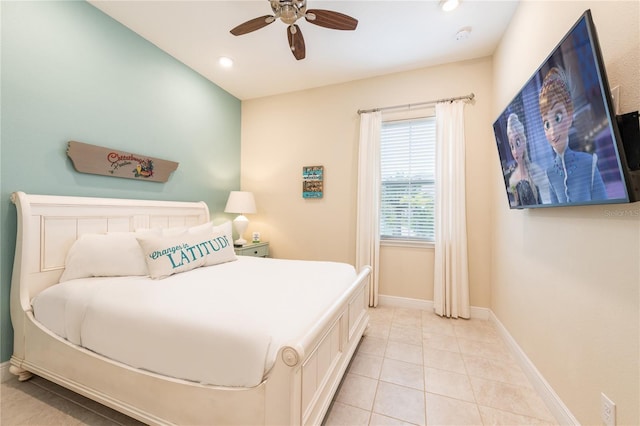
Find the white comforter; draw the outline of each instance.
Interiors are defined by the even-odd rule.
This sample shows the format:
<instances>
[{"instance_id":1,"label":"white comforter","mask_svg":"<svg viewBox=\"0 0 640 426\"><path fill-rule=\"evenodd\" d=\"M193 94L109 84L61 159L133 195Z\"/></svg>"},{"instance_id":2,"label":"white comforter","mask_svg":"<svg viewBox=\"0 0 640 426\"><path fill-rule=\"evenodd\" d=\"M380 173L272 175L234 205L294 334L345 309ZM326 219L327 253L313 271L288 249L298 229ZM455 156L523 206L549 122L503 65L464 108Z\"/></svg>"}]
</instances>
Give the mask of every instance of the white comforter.
<instances>
[{"instance_id":1,"label":"white comforter","mask_svg":"<svg viewBox=\"0 0 640 426\"><path fill-rule=\"evenodd\" d=\"M147 277L124 277L77 279L52 286L35 297L32 303L36 319L53 332L71 342L128 365L173 377L215 385L249 387L258 385L266 376L273 365L279 348L300 338L355 280L356 272L352 266L340 263L269 259L240 256L238 261L200 268L159 280L153 280Z\"/></svg>"}]
</instances>

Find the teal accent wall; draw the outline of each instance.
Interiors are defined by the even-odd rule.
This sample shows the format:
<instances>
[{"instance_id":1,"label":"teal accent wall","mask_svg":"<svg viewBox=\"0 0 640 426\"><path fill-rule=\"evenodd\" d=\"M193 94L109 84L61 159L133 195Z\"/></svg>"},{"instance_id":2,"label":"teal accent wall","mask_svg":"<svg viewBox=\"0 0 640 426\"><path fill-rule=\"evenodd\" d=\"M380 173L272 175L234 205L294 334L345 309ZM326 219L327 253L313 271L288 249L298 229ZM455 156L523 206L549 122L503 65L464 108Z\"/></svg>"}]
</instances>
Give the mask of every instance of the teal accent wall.
<instances>
[{"instance_id":1,"label":"teal accent wall","mask_svg":"<svg viewBox=\"0 0 640 426\"><path fill-rule=\"evenodd\" d=\"M13 335L9 313L10 284L16 238L16 210L9 200L11 193L19 190L27 193L148 199L206 201L212 213L222 212L229 192L240 188L240 101L169 55L84 1L1 1L0 6L1 30L0 213L0 362L8 361L12 353ZM166 183L159 183L77 173L65 153L68 140L73 140L179 162L179 166Z\"/></svg>"}]
</instances>

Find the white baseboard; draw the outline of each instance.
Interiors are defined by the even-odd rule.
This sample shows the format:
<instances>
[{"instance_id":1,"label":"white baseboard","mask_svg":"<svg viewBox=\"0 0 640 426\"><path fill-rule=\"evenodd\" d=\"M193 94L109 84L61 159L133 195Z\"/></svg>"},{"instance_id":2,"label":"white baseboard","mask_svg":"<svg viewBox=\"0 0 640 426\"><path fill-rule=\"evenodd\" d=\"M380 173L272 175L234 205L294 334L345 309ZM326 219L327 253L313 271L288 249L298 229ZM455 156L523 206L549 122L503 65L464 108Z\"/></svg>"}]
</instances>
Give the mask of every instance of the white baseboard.
<instances>
[{"instance_id":1,"label":"white baseboard","mask_svg":"<svg viewBox=\"0 0 640 426\"><path fill-rule=\"evenodd\" d=\"M433 301L429 300L408 298L395 296L383 295L379 295L378 298L379 305L384 306L403 308L426 310L433 311L434 308ZM472 306L470 309L471 318L487 320L489 319L490 310L488 308L476 307Z\"/></svg>"},{"instance_id":2,"label":"white baseboard","mask_svg":"<svg viewBox=\"0 0 640 426\"><path fill-rule=\"evenodd\" d=\"M12 374L11 374L9 370L10 366L10 363L11 362L7 361L0 364L0 383L3 383L7 381L13 377L16 377Z\"/></svg>"},{"instance_id":3,"label":"white baseboard","mask_svg":"<svg viewBox=\"0 0 640 426\"><path fill-rule=\"evenodd\" d=\"M501 337L513 355L525 374L552 414L561 425L574 425L579 426L580 424L553 389L520 347L501 322L500 322L491 309L479 307L470 307L471 318L488 320L494 324ZM426 310L433 311L433 301L384 295L379 295L379 305L385 306Z\"/></svg>"},{"instance_id":4,"label":"white baseboard","mask_svg":"<svg viewBox=\"0 0 640 426\"><path fill-rule=\"evenodd\" d=\"M433 302L429 300L408 298L395 296L383 295L378 295L378 304L382 306L396 307L401 308L413 309L426 310L433 310Z\"/></svg>"},{"instance_id":5,"label":"white baseboard","mask_svg":"<svg viewBox=\"0 0 640 426\"><path fill-rule=\"evenodd\" d=\"M574 425L579 426L580 424L532 362L492 311L491 310L489 319L496 327L502 338L536 391L541 397L560 425Z\"/></svg>"}]
</instances>

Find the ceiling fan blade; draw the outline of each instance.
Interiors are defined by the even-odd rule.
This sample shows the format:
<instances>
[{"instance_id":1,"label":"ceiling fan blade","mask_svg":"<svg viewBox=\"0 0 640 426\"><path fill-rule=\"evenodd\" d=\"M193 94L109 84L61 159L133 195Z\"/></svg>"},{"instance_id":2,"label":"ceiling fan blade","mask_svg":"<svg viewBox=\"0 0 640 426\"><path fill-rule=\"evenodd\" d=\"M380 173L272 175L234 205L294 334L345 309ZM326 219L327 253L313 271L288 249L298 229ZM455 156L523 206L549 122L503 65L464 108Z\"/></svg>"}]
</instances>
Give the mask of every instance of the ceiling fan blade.
<instances>
[{"instance_id":1,"label":"ceiling fan blade","mask_svg":"<svg viewBox=\"0 0 640 426\"><path fill-rule=\"evenodd\" d=\"M255 18L241 24L230 30L231 34L237 36L249 33L264 27L275 21L275 17L272 15L266 15L256 18Z\"/></svg>"},{"instance_id":2,"label":"ceiling fan blade","mask_svg":"<svg viewBox=\"0 0 640 426\"><path fill-rule=\"evenodd\" d=\"M290 48L295 58L298 60L304 59L306 54L305 45L304 39L298 25L294 24L287 27L287 34Z\"/></svg>"},{"instance_id":3,"label":"ceiling fan blade","mask_svg":"<svg viewBox=\"0 0 640 426\"><path fill-rule=\"evenodd\" d=\"M355 30L359 21L347 15L335 11L318 9L309 9L305 15L305 19L309 22L313 24L327 28L341 30Z\"/></svg>"}]
</instances>

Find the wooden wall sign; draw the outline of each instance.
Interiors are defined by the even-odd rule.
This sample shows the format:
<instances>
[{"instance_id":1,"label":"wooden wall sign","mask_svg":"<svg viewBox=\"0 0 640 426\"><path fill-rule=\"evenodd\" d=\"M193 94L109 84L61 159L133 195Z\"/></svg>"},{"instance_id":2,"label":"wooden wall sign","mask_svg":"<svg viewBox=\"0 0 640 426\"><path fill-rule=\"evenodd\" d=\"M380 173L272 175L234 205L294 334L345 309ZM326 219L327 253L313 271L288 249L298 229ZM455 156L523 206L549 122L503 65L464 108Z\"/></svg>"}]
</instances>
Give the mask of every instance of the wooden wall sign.
<instances>
[{"instance_id":1,"label":"wooden wall sign","mask_svg":"<svg viewBox=\"0 0 640 426\"><path fill-rule=\"evenodd\" d=\"M323 198L323 190L324 168L323 166L305 166L303 169L303 193L302 191L303 198Z\"/></svg>"},{"instance_id":2,"label":"wooden wall sign","mask_svg":"<svg viewBox=\"0 0 640 426\"><path fill-rule=\"evenodd\" d=\"M76 171L84 173L159 182L166 182L170 174L177 169L179 163L175 162L121 151L74 141L69 141L67 151Z\"/></svg>"}]
</instances>

